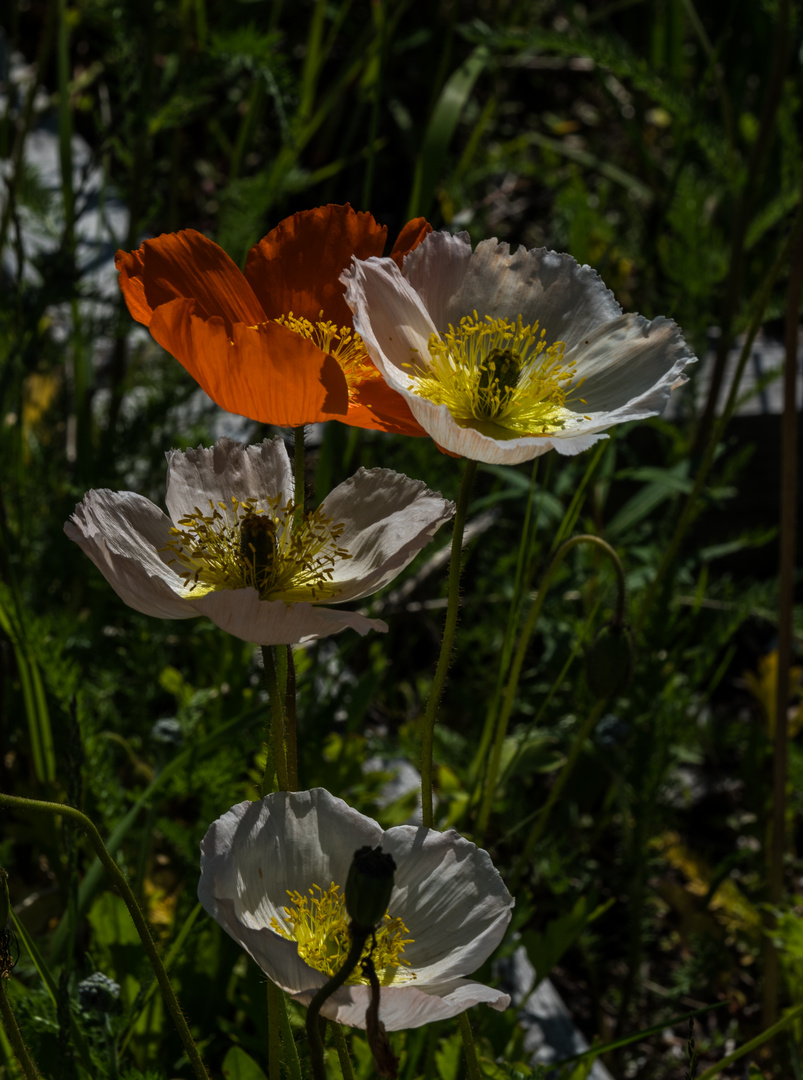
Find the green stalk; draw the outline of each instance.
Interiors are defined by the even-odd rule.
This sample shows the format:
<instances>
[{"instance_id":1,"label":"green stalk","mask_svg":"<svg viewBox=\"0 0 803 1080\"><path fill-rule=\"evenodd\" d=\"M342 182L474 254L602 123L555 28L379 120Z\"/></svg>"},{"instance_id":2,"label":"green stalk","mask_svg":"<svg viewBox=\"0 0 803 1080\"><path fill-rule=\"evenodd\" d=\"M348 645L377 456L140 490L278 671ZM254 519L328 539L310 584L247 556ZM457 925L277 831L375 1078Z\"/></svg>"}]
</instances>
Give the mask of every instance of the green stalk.
<instances>
[{"instance_id":1,"label":"green stalk","mask_svg":"<svg viewBox=\"0 0 803 1080\"><path fill-rule=\"evenodd\" d=\"M283 696L280 692L272 646L263 646L261 650L270 705L270 731L269 742L274 759L278 790L289 791L288 778L287 757L285 743ZM272 778L266 766L261 792L263 797L267 794Z\"/></svg>"},{"instance_id":2,"label":"green stalk","mask_svg":"<svg viewBox=\"0 0 803 1080\"><path fill-rule=\"evenodd\" d=\"M301 1068L294 1036L288 1015L286 997L284 992L279 992L279 1016L282 1044L285 1049L285 1061L291 1080L302 1080Z\"/></svg>"},{"instance_id":3,"label":"green stalk","mask_svg":"<svg viewBox=\"0 0 803 1080\"><path fill-rule=\"evenodd\" d=\"M784 382L784 407L782 423L780 548L780 586L778 628L778 656L773 764L772 820L770 833L768 899L770 907L776 906L782 899L784 862L787 846L788 723L789 676L793 658L793 614L796 550L797 456L797 425L796 398L798 335L800 304L803 291L803 234L801 232L793 258L787 297ZM779 956L770 933L766 942L762 1020L766 1026L777 1020L780 973ZM770 929L774 920L770 913Z\"/></svg>"},{"instance_id":4,"label":"green stalk","mask_svg":"<svg viewBox=\"0 0 803 1080\"><path fill-rule=\"evenodd\" d=\"M6 984L5 979L0 978L0 1013L2 1017L5 1030L12 1047L15 1056L27 1080L40 1080L40 1077L26 1049L22 1035L18 1026L12 1009L7 997Z\"/></svg>"},{"instance_id":5,"label":"green stalk","mask_svg":"<svg viewBox=\"0 0 803 1080\"><path fill-rule=\"evenodd\" d=\"M23 812L27 811L65 817L71 820L85 832L97 856L122 898L127 907L160 987L167 1008L172 1018L194 1073L198 1080L210 1080L155 945L151 932L127 880L106 848L96 827L88 817L76 809L65 805L23 798L0 793L0 804Z\"/></svg>"},{"instance_id":6,"label":"green stalk","mask_svg":"<svg viewBox=\"0 0 803 1080\"><path fill-rule=\"evenodd\" d=\"M359 930L351 923L351 942L348 954L342 966L314 996L308 1008L306 1020L306 1028L310 1051L310 1059L315 1080L327 1080L319 1021L320 1009L328 998L345 983L356 967L359 961L371 930Z\"/></svg>"},{"instance_id":7,"label":"green stalk","mask_svg":"<svg viewBox=\"0 0 803 1080\"><path fill-rule=\"evenodd\" d=\"M447 610L440 653L429 695L423 720L421 762L422 804L422 819L424 827L434 828L432 779L433 761L434 728L447 674L451 661L459 610L461 564L462 560L462 542L471 490L477 466L477 461L466 460L454 523L451 553Z\"/></svg>"},{"instance_id":8,"label":"green stalk","mask_svg":"<svg viewBox=\"0 0 803 1080\"><path fill-rule=\"evenodd\" d=\"M477 824L477 832L480 837L484 835L490 815L499 769L503 747L525 656L539 615L553 577L565 557L572 548L582 543L591 543L601 548L612 560L616 571L618 588L617 605L614 617L614 622L621 623L624 615L625 591L624 571L615 550L605 541L599 537L587 534L581 534L564 542L554 556L543 578L523 629L511 668L484 787L483 799Z\"/></svg>"},{"instance_id":9,"label":"green stalk","mask_svg":"<svg viewBox=\"0 0 803 1080\"><path fill-rule=\"evenodd\" d=\"M332 1024L334 1041L340 1065L344 1080L355 1080L350 1054L342 1025L335 1023Z\"/></svg>"},{"instance_id":10,"label":"green stalk","mask_svg":"<svg viewBox=\"0 0 803 1080\"><path fill-rule=\"evenodd\" d=\"M280 1019L280 999L282 992L280 988L269 979L266 986L267 1000L268 1030L268 1066L269 1080L280 1080L281 1072L280 1052L281 1046Z\"/></svg>"},{"instance_id":11,"label":"green stalk","mask_svg":"<svg viewBox=\"0 0 803 1080\"><path fill-rule=\"evenodd\" d=\"M463 1044L466 1061L467 1076L469 1080L482 1080L482 1073L479 1066L474 1042L470 1024L467 1013L464 1011L458 1015L458 1022Z\"/></svg>"}]
</instances>

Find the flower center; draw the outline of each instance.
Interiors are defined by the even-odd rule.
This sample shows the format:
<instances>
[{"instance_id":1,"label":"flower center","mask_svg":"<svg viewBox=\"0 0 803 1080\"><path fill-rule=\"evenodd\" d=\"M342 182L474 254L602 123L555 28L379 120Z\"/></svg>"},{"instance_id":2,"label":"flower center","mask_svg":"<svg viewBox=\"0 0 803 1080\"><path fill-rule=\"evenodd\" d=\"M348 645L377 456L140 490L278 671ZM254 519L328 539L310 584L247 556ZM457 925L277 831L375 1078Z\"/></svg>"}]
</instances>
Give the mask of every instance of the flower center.
<instances>
[{"instance_id":1,"label":"flower center","mask_svg":"<svg viewBox=\"0 0 803 1080\"><path fill-rule=\"evenodd\" d=\"M467 427L488 424L506 429L516 435L544 435L564 427L567 421L580 419L565 406L570 397L567 385L575 376L575 364L563 362L564 343L559 341L548 345L538 323L524 325L520 315L516 322L486 316L481 321L476 311L471 315L463 317L457 328L451 325L443 335L432 334L428 343L430 365L425 369L410 363L413 392L437 405L445 405L460 426Z\"/></svg>"},{"instance_id":2,"label":"flower center","mask_svg":"<svg viewBox=\"0 0 803 1080\"><path fill-rule=\"evenodd\" d=\"M259 507L255 498L242 502L233 497L230 504L210 500L208 514L197 508L171 529L171 539L163 550L173 553L170 565L176 565L188 591L200 597L216 590L254 587L262 600L306 601L317 602L334 594L337 588L331 583L336 560L352 557L337 542L345 526L335 523L318 509L304 517L300 528L293 529L295 506L289 499L283 506L281 495L264 505Z\"/></svg>"},{"instance_id":3,"label":"flower center","mask_svg":"<svg viewBox=\"0 0 803 1080\"><path fill-rule=\"evenodd\" d=\"M300 958L310 966L330 977L339 970L346 958L350 947L349 922L344 899L337 884L332 883L326 891L316 884L310 888L308 897L288 889L289 904L284 907L284 927L276 917L271 918L271 929L284 938L296 942ZM404 948L414 940L408 936L410 932L401 919L392 917L386 912L383 923L367 941L363 957L371 956L381 985L415 979L415 973L399 969L403 965L409 968L409 962L403 958ZM347 980L347 984L364 984L369 981L362 976L358 966Z\"/></svg>"},{"instance_id":4,"label":"flower center","mask_svg":"<svg viewBox=\"0 0 803 1080\"><path fill-rule=\"evenodd\" d=\"M361 383L374 378L381 379L380 373L368 356L361 338L355 331L346 327L339 327L331 321L322 321L323 311L319 311L319 320L314 323L305 318L295 316L291 313L278 317L276 321L306 338L323 351L332 355L339 364L346 380L350 400L353 400Z\"/></svg>"}]
</instances>

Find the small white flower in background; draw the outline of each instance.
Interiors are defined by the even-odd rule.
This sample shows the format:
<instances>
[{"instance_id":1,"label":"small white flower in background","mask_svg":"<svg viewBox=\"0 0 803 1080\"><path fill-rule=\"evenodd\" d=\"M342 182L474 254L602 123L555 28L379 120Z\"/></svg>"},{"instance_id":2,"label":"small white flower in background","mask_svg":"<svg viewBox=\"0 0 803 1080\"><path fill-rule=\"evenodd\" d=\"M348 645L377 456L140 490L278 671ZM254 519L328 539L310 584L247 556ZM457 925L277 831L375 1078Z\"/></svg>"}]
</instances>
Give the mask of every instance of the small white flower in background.
<instances>
[{"instance_id":1,"label":"small white flower in background","mask_svg":"<svg viewBox=\"0 0 803 1080\"><path fill-rule=\"evenodd\" d=\"M439 447L467 458L494 464L516 464L553 449L571 456L593 445L612 425L657 414L664 409L671 390L687 380L682 368L695 360L675 323L660 316L650 322L637 314L625 314L596 272L565 254L520 248L512 255L507 244L488 239L472 250L467 234L432 233L404 259L402 270L388 258L355 259L341 277L356 327L371 357L391 387L403 394L414 416Z\"/></svg>"},{"instance_id":2,"label":"small white flower in background","mask_svg":"<svg viewBox=\"0 0 803 1080\"><path fill-rule=\"evenodd\" d=\"M443 833L406 824L386 830L321 788L303 792L273 794L258 802L238 804L210 827L201 845L201 877L197 894L203 906L252 957L272 981L305 1006L341 965L350 945L343 893L354 852L367 844L391 855L396 865L394 886L384 923L378 929L373 957L381 987L379 1018L389 1032L452 1017L481 1001L501 1011L510 1003L509 995L465 978L486 960L504 936L514 902L487 854L452 830ZM358 971L323 1004L322 1015L344 1024L364 1028L371 987Z\"/></svg>"},{"instance_id":3,"label":"small white flower in background","mask_svg":"<svg viewBox=\"0 0 803 1080\"><path fill-rule=\"evenodd\" d=\"M289 644L313 640L351 627L363 635L369 630L388 630L385 622L322 605L362 599L392 581L454 513L454 506L420 482L386 469L362 470L333 490L316 511L295 522L292 469L281 438L248 447L223 437L213 447L168 452L166 501L169 517L142 495L104 489L87 492L64 529L93 561L127 605L145 614L166 618L206 616L233 635L260 645Z\"/></svg>"}]
</instances>

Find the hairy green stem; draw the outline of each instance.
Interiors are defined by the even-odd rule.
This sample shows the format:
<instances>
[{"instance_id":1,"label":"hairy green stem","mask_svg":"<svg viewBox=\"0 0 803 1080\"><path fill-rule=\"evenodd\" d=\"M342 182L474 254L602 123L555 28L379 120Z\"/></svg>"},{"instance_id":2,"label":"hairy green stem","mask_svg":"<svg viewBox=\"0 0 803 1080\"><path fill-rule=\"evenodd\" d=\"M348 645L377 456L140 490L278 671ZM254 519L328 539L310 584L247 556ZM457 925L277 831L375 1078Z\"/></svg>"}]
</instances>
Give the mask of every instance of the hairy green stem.
<instances>
[{"instance_id":1,"label":"hairy green stem","mask_svg":"<svg viewBox=\"0 0 803 1080\"><path fill-rule=\"evenodd\" d=\"M289 791L288 782L287 757L285 743L285 722L283 696L280 692L275 660L272 647L264 645L261 649L270 705L270 743L274 760L279 791ZM261 793L263 797L269 793L269 787L272 779L266 766Z\"/></svg>"},{"instance_id":2,"label":"hairy green stem","mask_svg":"<svg viewBox=\"0 0 803 1080\"><path fill-rule=\"evenodd\" d=\"M7 996L5 979L0 978L0 1010L5 1030L12 1047L15 1056L27 1080L40 1080L39 1074L29 1055Z\"/></svg>"},{"instance_id":3,"label":"hairy green stem","mask_svg":"<svg viewBox=\"0 0 803 1080\"><path fill-rule=\"evenodd\" d=\"M434 728L447 674L451 661L459 612L460 580L462 557L462 542L471 490L477 466L477 461L466 460L454 523L451 552L447 610L439 658L427 702L422 729L421 772L422 796L422 824L429 829L434 827L432 776L433 762Z\"/></svg>"},{"instance_id":4,"label":"hairy green stem","mask_svg":"<svg viewBox=\"0 0 803 1080\"><path fill-rule=\"evenodd\" d=\"M467 1013L464 1011L458 1015L458 1022L463 1044L466 1061L467 1076L469 1080L482 1080L482 1074L480 1069L470 1024Z\"/></svg>"},{"instance_id":5,"label":"hairy green stem","mask_svg":"<svg viewBox=\"0 0 803 1080\"><path fill-rule=\"evenodd\" d=\"M279 1016L282 1044L285 1050L285 1061L291 1080L302 1080L301 1068L295 1039L288 1015L286 995L280 990L279 997Z\"/></svg>"},{"instance_id":6,"label":"hairy green stem","mask_svg":"<svg viewBox=\"0 0 803 1080\"><path fill-rule=\"evenodd\" d=\"M340 1065L344 1080L355 1080L351 1059L344 1031L342 1025L335 1023L332 1024L334 1041Z\"/></svg>"},{"instance_id":7,"label":"hairy green stem","mask_svg":"<svg viewBox=\"0 0 803 1080\"><path fill-rule=\"evenodd\" d=\"M793 615L796 551L797 459L797 390L799 319L801 296L803 292L803 233L800 234L793 257L787 296L785 337L784 406L782 424L780 541L779 550L780 576L778 630L778 655L773 758L772 811L768 865L768 901L772 908L782 899L784 862L787 846L788 714L790 671L793 659ZM777 1020L780 974L779 955L770 932L765 943L765 962L762 1019L766 1027ZM775 920L770 912L767 918L770 931Z\"/></svg>"},{"instance_id":8,"label":"hairy green stem","mask_svg":"<svg viewBox=\"0 0 803 1080\"><path fill-rule=\"evenodd\" d=\"M483 799L477 823L477 834L482 837L487 827L494 796L504 743L525 656L539 615L553 577L565 557L572 548L582 543L591 543L601 548L612 560L617 576L617 602L614 617L616 623L621 624L624 615L625 595L624 570L617 554L611 546L599 537L587 534L581 534L564 542L555 554L544 576L521 634L510 672L484 786Z\"/></svg>"},{"instance_id":9,"label":"hairy green stem","mask_svg":"<svg viewBox=\"0 0 803 1080\"><path fill-rule=\"evenodd\" d=\"M126 878L106 848L96 827L86 815L74 808L61 804L35 800L0 793L0 804L23 812L27 811L65 817L71 820L85 832L98 858L126 904L161 990L165 1004L172 1018L194 1073L198 1080L210 1080L159 954L147 923Z\"/></svg>"},{"instance_id":10,"label":"hairy green stem","mask_svg":"<svg viewBox=\"0 0 803 1080\"><path fill-rule=\"evenodd\" d=\"M358 964L368 937L371 930L354 929L353 923L350 928L351 942L348 954L342 966L314 996L308 1008L306 1020L306 1028L310 1051L310 1059L315 1080L327 1080L324 1060L323 1047L319 1024L319 1017L321 1008L327 999L344 984Z\"/></svg>"}]
</instances>

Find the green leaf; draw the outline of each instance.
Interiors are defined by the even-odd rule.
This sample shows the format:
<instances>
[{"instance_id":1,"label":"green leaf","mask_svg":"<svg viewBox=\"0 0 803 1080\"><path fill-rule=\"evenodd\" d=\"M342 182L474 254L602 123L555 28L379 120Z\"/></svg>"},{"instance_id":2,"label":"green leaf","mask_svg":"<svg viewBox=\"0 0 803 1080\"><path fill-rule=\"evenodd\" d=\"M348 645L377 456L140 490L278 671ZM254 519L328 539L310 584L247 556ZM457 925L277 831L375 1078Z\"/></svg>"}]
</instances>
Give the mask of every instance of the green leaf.
<instances>
[{"instance_id":1,"label":"green leaf","mask_svg":"<svg viewBox=\"0 0 803 1080\"><path fill-rule=\"evenodd\" d=\"M241 1047L235 1045L230 1048L225 1057L222 1068L223 1077L227 1080L267 1080L265 1072Z\"/></svg>"}]
</instances>

